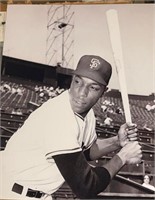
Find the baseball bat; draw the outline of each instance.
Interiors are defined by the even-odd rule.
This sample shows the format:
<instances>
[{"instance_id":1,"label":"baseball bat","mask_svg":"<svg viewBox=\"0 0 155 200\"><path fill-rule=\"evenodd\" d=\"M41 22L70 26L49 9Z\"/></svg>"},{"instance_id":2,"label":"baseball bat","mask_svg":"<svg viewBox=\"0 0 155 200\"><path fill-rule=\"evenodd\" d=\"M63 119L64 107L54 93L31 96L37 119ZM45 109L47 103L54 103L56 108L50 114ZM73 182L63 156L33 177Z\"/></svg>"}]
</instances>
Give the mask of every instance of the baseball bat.
<instances>
[{"instance_id":1,"label":"baseball bat","mask_svg":"<svg viewBox=\"0 0 155 200\"><path fill-rule=\"evenodd\" d=\"M111 9L106 12L106 16L107 20L109 33L110 37L111 45L113 53L116 69L119 81L120 88L122 100L125 116L126 123L127 122L132 122L131 117L129 102L127 90L126 84L126 80L124 67L124 63L122 49L121 37L119 23L117 11L115 9Z\"/></svg>"},{"instance_id":2,"label":"baseball bat","mask_svg":"<svg viewBox=\"0 0 155 200\"><path fill-rule=\"evenodd\" d=\"M116 10L115 9L111 9L106 12L108 25L109 32L111 44L113 52L116 68L116 69L118 76L120 87L122 99L124 109L125 117L126 122L128 122L132 123L130 109L128 96L127 91L126 82L124 65L122 49L121 38L120 30L119 25L118 15ZM130 162L136 164L134 163L138 163L142 160L138 157L134 157L130 159Z\"/></svg>"}]
</instances>

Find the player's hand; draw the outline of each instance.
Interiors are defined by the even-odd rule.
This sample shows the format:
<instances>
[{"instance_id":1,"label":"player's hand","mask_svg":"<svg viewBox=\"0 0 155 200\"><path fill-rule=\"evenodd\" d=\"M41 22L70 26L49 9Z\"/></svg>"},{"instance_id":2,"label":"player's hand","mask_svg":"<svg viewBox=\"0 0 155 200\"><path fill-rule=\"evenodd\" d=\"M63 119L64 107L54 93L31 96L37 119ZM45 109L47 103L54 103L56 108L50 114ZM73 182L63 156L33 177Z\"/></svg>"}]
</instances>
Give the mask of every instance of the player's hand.
<instances>
[{"instance_id":1,"label":"player's hand","mask_svg":"<svg viewBox=\"0 0 155 200\"><path fill-rule=\"evenodd\" d=\"M122 125L121 126L118 132L118 137L119 145L122 147L124 147L128 142L133 141L137 141L138 137L136 136L138 136L137 131L138 131L137 126L136 124L130 123L126 123Z\"/></svg>"},{"instance_id":2,"label":"player's hand","mask_svg":"<svg viewBox=\"0 0 155 200\"><path fill-rule=\"evenodd\" d=\"M137 141L133 141L135 142L129 142L120 150L121 151L117 153L118 155L121 159L124 165L125 164L136 164L141 162L142 154L142 152L141 147Z\"/></svg>"}]
</instances>

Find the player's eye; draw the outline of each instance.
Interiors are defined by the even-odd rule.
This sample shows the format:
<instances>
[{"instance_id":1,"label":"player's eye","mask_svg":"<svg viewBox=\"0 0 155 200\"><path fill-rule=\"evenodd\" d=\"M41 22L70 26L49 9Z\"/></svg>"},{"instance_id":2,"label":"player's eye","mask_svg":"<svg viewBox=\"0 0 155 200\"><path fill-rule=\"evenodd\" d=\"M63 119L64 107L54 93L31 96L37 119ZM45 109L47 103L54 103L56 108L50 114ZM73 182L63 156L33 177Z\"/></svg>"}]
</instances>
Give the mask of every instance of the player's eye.
<instances>
[{"instance_id":1,"label":"player's eye","mask_svg":"<svg viewBox=\"0 0 155 200\"><path fill-rule=\"evenodd\" d=\"M96 86L92 86L94 85L90 86L90 89L94 91L99 91L100 89L100 87Z\"/></svg>"},{"instance_id":2,"label":"player's eye","mask_svg":"<svg viewBox=\"0 0 155 200\"><path fill-rule=\"evenodd\" d=\"M78 85L81 85L82 84L82 80L78 77L75 77L74 79L74 83Z\"/></svg>"}]
</instances>

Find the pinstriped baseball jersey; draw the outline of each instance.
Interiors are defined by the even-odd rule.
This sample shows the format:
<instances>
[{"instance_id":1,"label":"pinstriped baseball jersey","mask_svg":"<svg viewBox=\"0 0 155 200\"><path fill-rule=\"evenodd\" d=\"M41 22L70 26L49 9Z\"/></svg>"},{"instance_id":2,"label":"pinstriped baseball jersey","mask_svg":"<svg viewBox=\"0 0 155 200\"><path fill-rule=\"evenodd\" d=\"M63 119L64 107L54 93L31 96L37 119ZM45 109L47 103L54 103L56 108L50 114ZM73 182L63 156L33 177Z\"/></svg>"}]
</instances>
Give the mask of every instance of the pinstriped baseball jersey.
<instances>
[{"instance_id":1,"label":"pinstriped baseball jersey","mask_svg":"<svg viewBox=\"0 0 155 200\"><path fill-rule=\"evenodd\" d=\"M67 90L60 95L54 98L49 100L32 113L25 122L24 124L9 140L5 150L7 162L7 167L8 176L12 177L14 181L22 185L25 185L32 189L42 191L48 194L52 194L54 192L64 183L64 179L58 169L52 156L69 153L79 152L89 148L97 138L95 130L95 125L96 123L94 113L92 109L90 110L85 118L81 118L77 113L73 113L69 100L69 95Z\"/></svg>"}]
</instances>

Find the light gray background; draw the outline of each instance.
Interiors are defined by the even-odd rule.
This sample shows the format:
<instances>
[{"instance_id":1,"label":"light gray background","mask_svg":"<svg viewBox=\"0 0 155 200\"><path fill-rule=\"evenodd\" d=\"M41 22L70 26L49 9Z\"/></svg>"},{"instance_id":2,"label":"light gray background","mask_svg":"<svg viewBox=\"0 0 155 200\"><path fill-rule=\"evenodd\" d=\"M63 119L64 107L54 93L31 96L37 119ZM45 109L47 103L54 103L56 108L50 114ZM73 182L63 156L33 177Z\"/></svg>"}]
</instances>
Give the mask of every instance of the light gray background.
<instances>
[{"instance_id":1,"label":"light gray background","mask_svg":"<svg viewBox=\"0 0 155 200\"><path fill-rule=\"evenodd\" d=\"M118 12L123 52L124 61L127 84L128 93L133 94L148 95L154 92L155 68L155 5L151 4L110 4L108 5L104 4L97 5L72 5L72 9L75 11L74 32L74 66L71 68L75 69L78 59L84 54L95 54L103 57L113 65L113 75L109 87L113 89L119 89L119 85L114 63L108 30L106 16L105 12L109 9L116 9ZM46 58L45 54L46 50L47 26L47 11L50 5L8 5L7 13L3 54L4 55L44 64L46 63Z\"/></svg>"}]
</instances>

